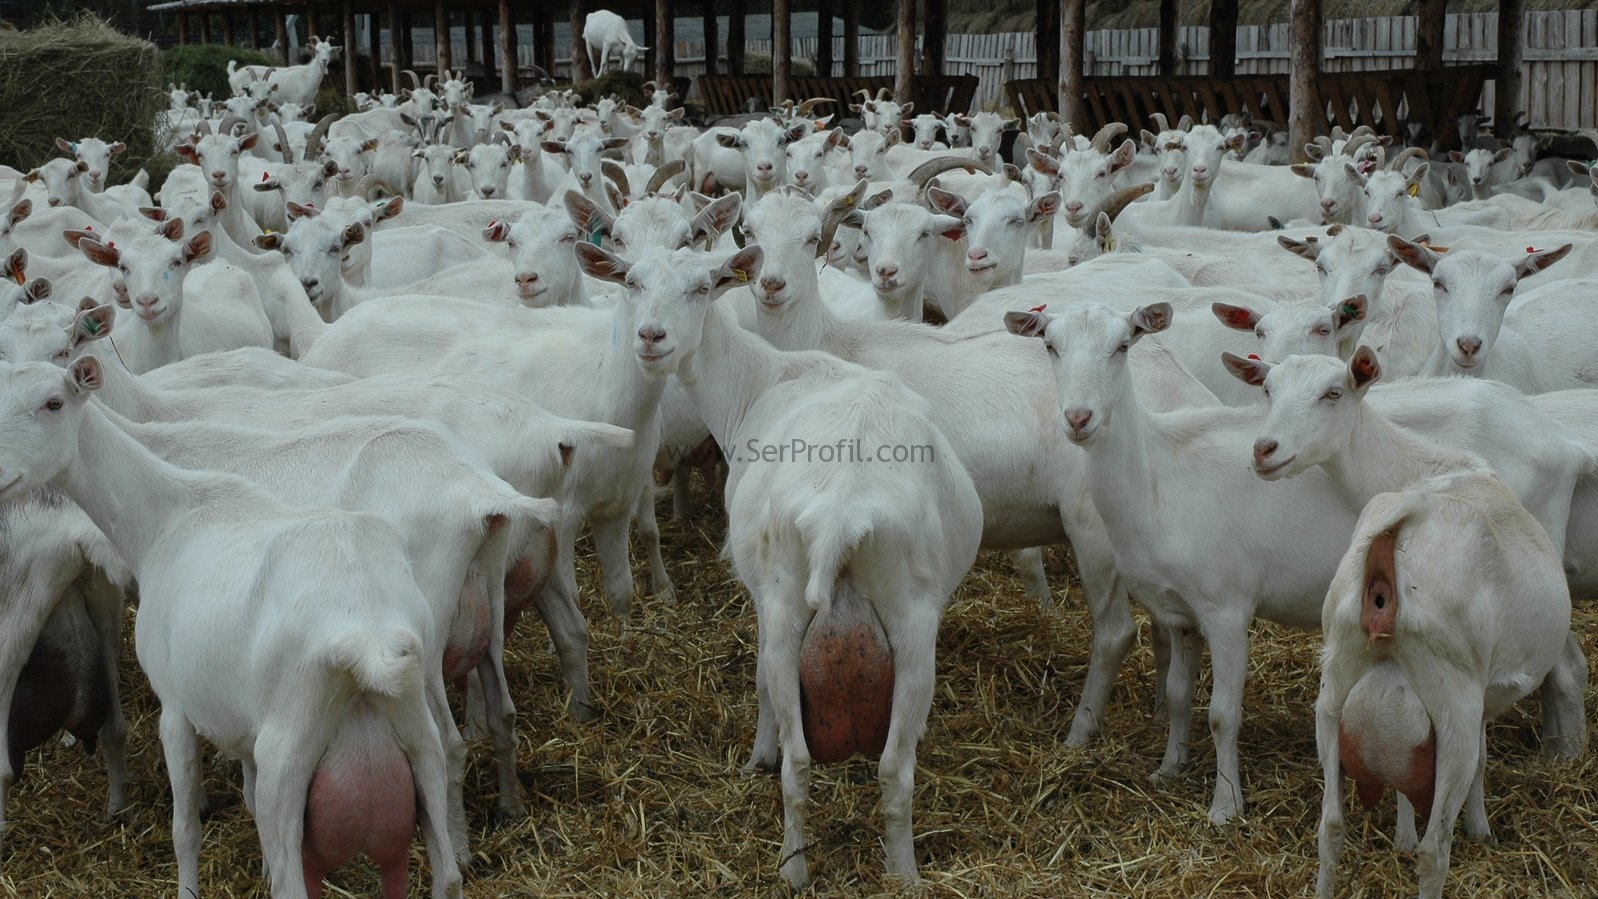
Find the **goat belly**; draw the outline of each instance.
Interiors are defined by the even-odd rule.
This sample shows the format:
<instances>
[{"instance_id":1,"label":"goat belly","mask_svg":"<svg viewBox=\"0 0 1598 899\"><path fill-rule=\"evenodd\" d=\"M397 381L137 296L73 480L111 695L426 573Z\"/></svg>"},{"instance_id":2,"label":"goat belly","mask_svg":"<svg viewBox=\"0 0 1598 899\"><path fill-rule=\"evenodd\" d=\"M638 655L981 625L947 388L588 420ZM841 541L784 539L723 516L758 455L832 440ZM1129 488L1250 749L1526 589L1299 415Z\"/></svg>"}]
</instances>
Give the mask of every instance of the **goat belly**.
<instances>
[{"instance_id":1,"label":"goat belly","mask_svg":"<svg viewBox=\"0 0 1598 899\"><path fill-rule=\"evenodd\" d=\"M416 798L411 766L389 724L364 708L358 708L340 727L314 773L307 796L302 856L308 894L319 896L321 879L362 852L382 871L384 895L390 899L405 896L408 855L416 825Z\"/></svg>"},{"instance_id":2,"label":"goat belly","mask_svg":"<svg viewBox=\"0 0 1598 899\"><path fill-rule=\"evenodd\" d=\"M1433 797L1436 756L1435 734L1428 714L1397 664L1388 660L1375 663L1352 688L1343 706L1339 730L1339 754L1344 771L1356 782L1357 792L1366 810L1374 807L1389 786L1406 796L1423 819L1428 817Z\"/></svg>"},{"instance_id":3,"label":"goat belly","mask_svg":"<svg viewBox=\"0 0 1598 899\"><path fill-rule=\"evenodd\" d=\"M8 721L10 762L16 781L20 784L25 753L42 745L61 729L65 729L82 743L86 752L94 752L99 731L110 709L105 662L98 649L97 637L83 612L58 609L47 623L22 670L13 695Z\"/></svg>"},{"instance_id":4,"label":"goat belly","mask_svg":"<svg viewBox=\"0 0 1598 899\"><path fill-rule=\"evenodd\" d=\"M840 591L828 612L814 616L801 648L800 667L801 697L805 739L812 758L819 762L842 762L857 752L872 757L880 755L885 745L891 720L894 680L892 653L882 626L870 604L846 588Z\"/></svg>"}]
</instances>

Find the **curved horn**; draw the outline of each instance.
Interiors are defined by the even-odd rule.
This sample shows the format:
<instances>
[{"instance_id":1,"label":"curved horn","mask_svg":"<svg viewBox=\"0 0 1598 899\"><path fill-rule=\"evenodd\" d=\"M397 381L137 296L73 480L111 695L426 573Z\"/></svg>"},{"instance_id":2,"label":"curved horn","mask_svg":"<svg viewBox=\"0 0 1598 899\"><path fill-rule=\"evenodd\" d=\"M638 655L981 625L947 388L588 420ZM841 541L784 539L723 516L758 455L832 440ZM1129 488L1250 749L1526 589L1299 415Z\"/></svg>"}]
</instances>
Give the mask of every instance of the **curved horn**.
<instances>
[{"instance_id":1,"label":"curved horn","mask_svg":"<svg viewBox=\"0 0 1598 899\"><path fill-rule=\"evenodd\" d=\"M274 121L273 126L284 163L292 166L295 162L286 133L280 122Z\"/></svg>"},{"instance_id":2,"label":"curved horn","mask_svg":"<svg viewBox=\"0 0 1598 899\"><path fill-rule=\"evenodd\" d=\"M832 103L836 101L829 97L818 97L806 100L799 104L797 108L797 112L800 117L809 117L816 106L825 103Z\"/></svg>"},{"instance_id":3,"label":"curved horn","mask_svg":"<svg viewBox=\"0 0 1598 899\"><path fill-rule=\"evenodd\" d=\"M659 166L652 175L645 188L645 195L657 193L669 180L685 171L686 163L684 159L677 159Z\"/></svg>"},{"instance_id":4,"label":"curved horn","mask_svg":"<svg viewBox=\"0 0 1598 899\"><path fill-rule=\"evenodd\" d=\"M886 87L880 87L877 93L876 100L880 102L887 101L892 99L892 91Z\"/></svg>"},{"instance_id":5,"label":"curved horn","mask_svg":"<svg viewBox=\"0 0 1598 899\"><path fill-rule=\"evenodd\" d=\"M862 97L862 102L870 102L872 99L869 89L860 89L853 93L850 97Z\"/></svg>"},{"instance_id":6,"label":"curved horn","mask_svg":"<svg viewBox=\"0 0 1598 899\"><path fill-rule=\"evenodd\" d=\"M429 90L433 90L439 82L439 78L436 72L434 73L430 73L423 79L423 83Z\"/></svg>"},{"instance_id":7,"label":"curved horn","mask_svg":"<svg viewBox=\"0 0 1598 899\"><path fill-rule=\"evenodd\" d=\"M362 176L357 183L356 190L356 195L368 201L373 201L375 193L381 193L390 196L398 196L399 192L376 175L368 173Z\"/></svg>"},{"instance_id":8,"label":"curved horn","mask_svg":"<svg viewBox=\"0 0 1598 899\"><path fill-rule=\"evenodd\" d=\"M1410 158L1414 157L1418 157L1424 160L1429 160L1429 155L1424 149L1416 147L1411 147L1405 149L1396 156L1390 164L1390 170L1396 172L1402 172L1404 163Z\"/></svg>"},{"instance_id":9,"label":"curved horn","mask_svg":"<svg viewBox=\"0 0 1598 899\"><path fill-rule=\"evenodd\" d=\"M1360 148L1366 144L1374 142L1377 138L1372 134L1358 134L1350 137L1344 145L1343 154L1352 157Z\"/></svg>"},{"instance_id":10,"label":"curved horn","mask_svg":"<svg viewBox=\"0 0 1598 899\"><path fill-rule=\"evenodd\" d=\"M1153 191L1155 185L1151 182L1123 189L1105 200L1094 214L1089 217L1089 221L1097 221L1097 212L1102 212L1108 215L1112 223L1119 214L1129 205L1140 197Z\"/></svg>"},{"instance_id":11,"label":"curved horn","mask_svg":"<svg viewBox=\"0 0 1598 899\"><path fill-rule=\"evenodd\" d=\"M235 125L247 124L245 119L236 115L229 115L223 119L217 128L217 134L222 135L231 136Z\"/></svg>"},{"instance_id":12,"label":"curved horn","mask_svg":"<svg viewBox=\"0 0 1598 899\"><path fill-rule=\"evenodd\" d=\"M1124 123L1115 122L1106 125L1095 134L1090 143L1093 148L1103 154L1108 155L1111 151L1110 142L1120 135L1125 133L1129 128Z\"/></svg>"},{"instance_id":13,"label":"curved horn","mask_svg":"<svg viewBox=\"0 0 1598 899\"><path fill-rule=\"evenodd\" d=\"M601 165L603 174L611 179L624 196L630 196L631 192L626 174L620 165L612 161L604 160Z\"/></svg>"},{"instance_id":14,"label":"curved horn","mask_svg":"<svg viewBox=\"0 0 1598 899\"><path fill-rule=\"evenodd\" d=\"M915 184L918 191L924 190L928 181L935 176L943 172L958 168L970 173L981 172L985 174L992 174L992 170L984 164L972 159L955 156L940 156L921 164L908 175L906 179Z\"/></svg>"},{"instance_id":15,"label":"curved horn","mask_svg":"<svg viewBox=\"0 0 1598 899\"><path fill-rule=\"evenodd\" d=\"M891 190L883 190L872 196L867 198L861 203L859 208L863 211L868 211L876 208L892 200L893 195Z\"/></svg>"},{"instance_id":16,"label":"curved horn","mask_svg":"<svg viewBox=\"0 0 1598 899\"><path fill-rule=\"evenodd\" d=\"M326 137L331 124L340 117L341 113L333 112L320 119L309 136L306 147L305 155L309 157L314 146L318 156L325 145Z\"/></svg>"},{"instance_id":17,"label":"curved horn","mask_svg":"<svg viewBox=\"0 0 1598 899\"><path fill-rule=\"evenodd\" d=\"M422 85L416 73L408 69L404 69L401 73L410 80L412 91L422 89Z\"/></svg>"},{"instance_id":18,"label":"curved horn","mask_svg":"<svg viewBox=\"0 0 1598 899\"><path fill-rule=\"evenodd\" d=\"M1177 129L1184 131L1190 131L1193 126L1193 121L1191 115L1184 114L1179 121L1177 125Z\"/></svg>"},{"instance_id":19,"label":"curved horn","mask_svg":"<svg viewBox=\"0 0 1598 899\"><path fill-rule=\"evenodd\" d=\"M1166 115L1162 112L1155 112L1150 115L1150 120L1157 124L1159 132L1169 131L1170 127Z\"/></svg>"}]
</instances>

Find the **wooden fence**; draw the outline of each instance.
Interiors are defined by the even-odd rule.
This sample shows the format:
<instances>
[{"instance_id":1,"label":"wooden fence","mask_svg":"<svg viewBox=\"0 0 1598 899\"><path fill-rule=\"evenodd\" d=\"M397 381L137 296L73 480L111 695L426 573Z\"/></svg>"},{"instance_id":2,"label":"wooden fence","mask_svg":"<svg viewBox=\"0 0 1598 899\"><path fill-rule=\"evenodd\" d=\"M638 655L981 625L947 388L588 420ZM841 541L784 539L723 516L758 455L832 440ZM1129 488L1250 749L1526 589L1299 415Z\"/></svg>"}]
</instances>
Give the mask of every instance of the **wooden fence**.
<instances>
[{"instance_id":1,"label":"wooden fence","mask_svg":"<svg viewBox=\"0 0 1598 899\"><path fill-rule=\"evenodd\" d=\"M1528 13L1524 34L1523 107L1533 128L1567 130L1598 127L1598 9ZM1327 72L1353 72L1411 68L1414 64L1416 20L1413 16L1333 20L1324 25L1324 65ZM1006 107L1005 81L1038 77L1034 33L949 35L946 42L946 74L976 74L981 80L974 102L977 109ZM1157 28L1093 31L1085 35L1086 74L1093 76L1157 75L1158 36ZM1236 74L1287 74L1290 52L1290 26L1282 24L1238 28ZM1496 57L1497 13L1447 15L1444 60L1447 64L1492 62ZM1204 75L1208 72L1209 35L1207 27L1191 26L1180 28L1177 75ZM860 39L861 76L892 76L896 69L896 37L871 34ZM693 77L704 72L702 43L678 41L676 76ZM413 42L417 66L434 65L434 46L429 29L417 29ZM531 25L522 25L517 53L522 67L532 66ZM816 37L793 41L795 60L815 60L818 43ZM842 75L843 41L834 38L834 71L817 75ZM748 40L747 53L770 53L770 40ZM465 60L465 34L457 28L453 59ZM1492 110L1495 84L1488 82L1482 98L1483 109ZM556 78L569 77L569 65L564 59L557 64ZM382 48L387 59L387 31Z\"/></svg>"}]
</instances>

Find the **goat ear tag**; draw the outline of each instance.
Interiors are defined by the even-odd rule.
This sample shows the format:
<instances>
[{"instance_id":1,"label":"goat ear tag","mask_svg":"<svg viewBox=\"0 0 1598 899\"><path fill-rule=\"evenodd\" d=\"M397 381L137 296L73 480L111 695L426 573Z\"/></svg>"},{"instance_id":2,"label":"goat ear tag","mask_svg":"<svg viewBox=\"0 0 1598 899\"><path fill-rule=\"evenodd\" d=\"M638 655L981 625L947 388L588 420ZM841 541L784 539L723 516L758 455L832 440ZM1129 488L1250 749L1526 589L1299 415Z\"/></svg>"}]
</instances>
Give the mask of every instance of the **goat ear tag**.
<instances>
[{"instance_id":1,"label":"goat ear tag","mask_svg":"<svg viewBox=\"0 0 1598 899\"><path fill-rule=\"evenodd\" d=\"M1418 182L1409 186L1408 191L1408 195L1413 198L1418 197L1420 191Z\"/></svg>"},{"instance_id":2,"label":"goat ear tag","mask_svg":"<svg viewBox=\"0 0 1598 899\"><path fill-rule=\"evenodd\" d=\"M1339 311L1344 315L1350 318L1355 318L1358 314L1358 309L1347 303L1339 305Z\"/></svg>"},{"instance_id":3,"label":"goat ear tag","mask_svg":"<svg viewBox=\"0 0 1598 899\"><path fill-rule=\"evenodd\" d=\"M597 227L588 235L587 239L591 244L597 247L601 245L603 236L602 229Z\"/></svg>"},{"instance_id":4,"label":"goat ear tag","mask_svg":"<svg viewBox=\"0 0 1598 899\"><path fill-rule=\"evenodd\" d=\"M732 271L733 276L741 283L747 283L750 279L750 275L748 271L738 268L734 268Z\"/></svg>"}]
</instances>

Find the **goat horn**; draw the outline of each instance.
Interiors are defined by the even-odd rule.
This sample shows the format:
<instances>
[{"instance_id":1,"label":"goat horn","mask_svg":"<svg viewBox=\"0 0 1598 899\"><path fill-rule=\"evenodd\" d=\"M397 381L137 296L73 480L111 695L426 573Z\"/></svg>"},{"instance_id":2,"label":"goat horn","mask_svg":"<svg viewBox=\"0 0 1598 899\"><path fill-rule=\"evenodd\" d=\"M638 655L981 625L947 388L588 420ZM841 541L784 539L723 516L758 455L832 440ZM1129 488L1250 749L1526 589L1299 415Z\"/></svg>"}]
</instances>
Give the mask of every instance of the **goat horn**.
<instances>
[{"instance_id":1,"label":"goat horn","mask_svg":"<svg viewBox=\"0 0 1598 899\"><path fill-rule=\"evenodd\" d=\"M1353 156L1358 149L1366 144L1374 142L1377 138L1371 134L1357 134L1350 137L1343 146L1343 154L1349 156Z\"/></svg>"},{"instance_id":2,"label":"goat horn","mask_svg":"<svg viewBox=\"0 0 1598 899\"><path fill-rule=\"evenodd\" d=\"M369 173L363 176L357 183L356 194L369 201L374 199L373 194L379 192L391 196L398 196L399 192L386 182L377 176Z\"/></svg>"},{"instance_id":3,"label":"goat horn","mask_svg":"<svg viewBox=\"0 0 1598 899\"><path fill-rule=\"evenodd\" d=\"M246 120L239 116L233 115L229 115L222 120L217 129L217 134L231 136L235 125L246 124Z\"/></svg>"},{"instance_id":4,"label":"goat horn","mask_svg":"<svg viewBox=\"0 0 1598 899\"><path fill-rule=\"evenodd\" d=\"M308 137L305 155L309 157L314 146L319 154L322 148L325 144L325 140L331 124L342 115L338 112L332 112L320 119Z\"/></svg>"},{"instance_id":5,"label":"goat horn","mask_svg":"<svg viewBox=\"0 0 1598 899\"><path fill-rule=\"evenodd\" d=\"M838 227L859 202L868 184L865 179L860 179L849 192L836 198L829 203L823 217L821 233L818 248L817 257L824 256L829 252Z\"/></svg>"},{"instance_id":6,"label":"goat horn","mask_svg":"<svg viewBox=\"0 0 1598 899\"><path fill-rule=\"evenodd\" d=\"M1123 123L1109 123L1099 130L1091 140L1091 146L1101 153L1108 155L1111 151L1109 144L1114 139L1128 130L1128 126Z\"/></svg>"},{"instance_id":7,"label":"goat horn","mask_svg":"<svg viewBox=\"0 0 1598 899\"><path fill-rule=\"evenodd\" d=\"M800 117L809 117L816 106L825 103L831 103L835 102L832 97L819 97L809 99L799 104L797 110Z\"/></svg>"},{"instance_id":8,"label":"goat horn","mask_svg":"<svg viewBox=\"0 0 1598 899\"><path fill-rule=\"evenodd\" d=\"M985 174L992 174L992 170L984 164L972 159L955 156L940 156L921 164L908 175L906 179L916 185L918 192L924 190L929 180L940 173L958 168L973 173L980 171Z\"/></svg>"},{"instance_id":9,"label":"goat horn","mask_svg":"<svg viewBox=\"0 0 1598 899\"><path fill-rule=\"evenodd\" d=\"M422 89L422 85L416 73L408 69L404 69L401 73L411 81L412 91Z\"/></svg>"},{"instance_id":10,"label":"goat horn","mask_svg":"<svg viewBox=\"0 0 1598 899\"><path fill-rule=\"evenodd\" d=\"M1402 172L1404 163L1410 158L1414 157L1418 157L1424 160L1429 160L1429 155L1424 149L1417 147L1411 147L1405 149L1395 157L1390 166L1390 170L1396 172Z\"/></svg>"},{"instance_id":11,"label":"goat horn","mask_svg":"<svg viewBox=\"0 0 1598 899\"><path fill-rule=\"evenodd\" d=\"M1178 130L1186 131L1190 131L1193 126L1193 121L1191 115L1185 113L1180 119L1177 125Z\"/></svg>"},{"instance_id":12,"label":"goat horn","mask_svg":"<svg viewBox=\"0 0 1598 899\"><path fill-rule=\"evenodd\" d=\"M423 80L424 86L431 90L439 83L439 79L437 73L429 73Z\"/></svg>"},{"instance_id":13,"label":"goat horn","mask_svg":"<svg viewBox=\"0 0 1598 899\"><path fill-rule=\"evenodd\" d=\"M1140 197L1152 192L1156 185L1150 182L1123 189L1105 200L1094 215L1090 216L1090 221L1096 221L1098 211L1107 214L1111 222L1130 204Z\"/></svg>"},{"instance_id":14,"label":"goat horn","mask_svg":"<svg viewBox=\"0 0 1598 899\"><path fill-rule=\"evenodd\" d=\"M1163 112L1155 112L1150 115L1150 120L1157 124L1159 132L1164 132L1170 130L1168 120Z\"/></svg>"},{"instance_id":15,"label":"goat horn","mask_svg":"<svg viewBox=\"0 0 1598 899\"><path fill-rule=\"evenodd\" d=\"M868 102L872 99L868 89L860 89L853 93L851 97L857 96L862 97L864 101Z\"/></svg>"},{"instance_id":16,"label":"goat horn","mask_svg":"<svg viewBox=\"0 0 1598 899\"><path fill-rule=\"evenodd\" d=\"M677 159L659 166L651 176L645 188L645 195L655 194L664 186L667 181L685 171L686 163L684 159Z\"/></svg>"},{"instance_id":17,"label":"goat horn","mask_svg":"<svg viewBox=\"0 0 1598 899\"><path fill-rule=\"evenodd\" d=\"M276 134L281 154L285 164L293 165L295 161L289 143L285 130L279 122L273 121L273 127Z\"/></svg>"},{"instance_id":18,"label":"goat horn","mask_svg":"<svg viewBox=\"0 0 1598 899\"><path fill-rule=\"evenodd\" d=\"M881 191L874 195L867 198L861 203L859 208L863 211L868 211L876 208L892 200L893 194L892 189Z\"/></svg>"},{"instance_id":19,"label":"goat horn","mask_svg":"<svg viewBox=\"0 0 1598 899\"><path fill-rule=\"evenodd\" d=\"M601 165L603 174L610 179L624 195L630 195L631 192L625 172L620 165L612 161L604 160Z\"/></svg>"}]
</instances>

